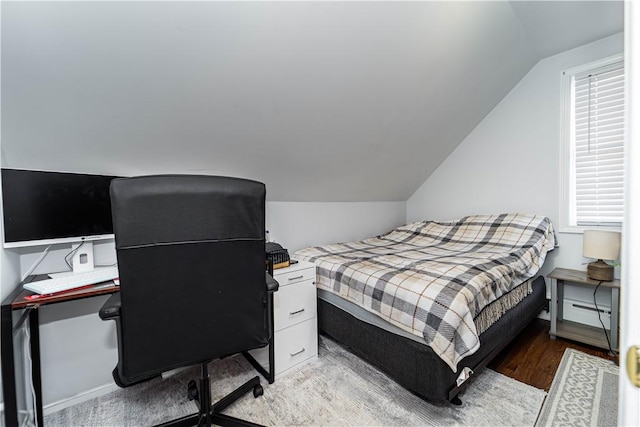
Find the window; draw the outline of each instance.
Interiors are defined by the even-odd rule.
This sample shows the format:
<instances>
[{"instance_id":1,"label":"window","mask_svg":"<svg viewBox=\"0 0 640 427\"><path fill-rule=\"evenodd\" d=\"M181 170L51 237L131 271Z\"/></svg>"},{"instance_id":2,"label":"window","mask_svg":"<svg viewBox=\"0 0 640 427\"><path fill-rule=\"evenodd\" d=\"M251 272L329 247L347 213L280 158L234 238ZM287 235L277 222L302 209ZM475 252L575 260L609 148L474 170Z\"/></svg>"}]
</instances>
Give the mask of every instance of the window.
<instances>
[{"instance_id":1,"label":"window","mask_svg":"<svg viewBox=\"0 0 640 427\"><path fill-rule=\"evenodd\" d=\"M587 227L621 227L624 207L624 173L624 64L622 56L617 56L563 72L563 92L564 100L562 174L564 178L561 205L562 231L577 231Z\"/></svg>"}]
</instances>

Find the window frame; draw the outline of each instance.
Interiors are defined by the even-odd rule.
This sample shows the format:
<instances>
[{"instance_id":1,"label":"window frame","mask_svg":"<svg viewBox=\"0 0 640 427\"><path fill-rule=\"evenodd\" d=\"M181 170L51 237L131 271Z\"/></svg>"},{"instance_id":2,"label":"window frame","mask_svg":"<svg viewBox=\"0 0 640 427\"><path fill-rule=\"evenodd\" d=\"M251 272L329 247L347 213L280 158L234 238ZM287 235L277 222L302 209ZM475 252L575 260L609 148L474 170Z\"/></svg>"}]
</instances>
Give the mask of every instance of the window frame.
<instances>
[{"instance_id":1,"label":"window frame","mask_svg":"<svg viewBox=\"0 0 640 427\"><path fill-rule=\"evenodd\" d=\"M564 70L561 77L561 112L560 125L561 129L560 146L560 176L561 180L560 191L560 217L559 232L572 233L581 233L587 229L622 231L622 222L618 225L577 225L572 217L576 214L571 208L576 202L571 200L574 195L571 190L575 177L575 173L572 167L572 159L574 155L575 147L571 138L572 103L574 96L573 80L575 76L596 69L609 66L624 60L624 55L621 53Z\"/></svg>"}]
</instances>

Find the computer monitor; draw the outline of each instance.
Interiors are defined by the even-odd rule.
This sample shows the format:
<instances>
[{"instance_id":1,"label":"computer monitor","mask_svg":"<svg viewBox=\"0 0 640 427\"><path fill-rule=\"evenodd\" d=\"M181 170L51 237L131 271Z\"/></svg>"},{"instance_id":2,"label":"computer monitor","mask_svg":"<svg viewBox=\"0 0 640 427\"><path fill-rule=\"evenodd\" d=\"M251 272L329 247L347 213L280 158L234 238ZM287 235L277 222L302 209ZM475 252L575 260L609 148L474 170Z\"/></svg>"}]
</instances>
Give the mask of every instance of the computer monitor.
<instances>
[{"instance_id":1,"label":"computer monitor","mask_svg":"<svg viewBox=\"0 0 640 427\"><path fill-rule=\"evenodd\" d=\"M13 248L63 243L90 242L96 240L113 238L113 231L109 191L110 183L115 176L14 169L2 168L2 193L4 228L4 248Z\"/></svg>"}]
</instances>

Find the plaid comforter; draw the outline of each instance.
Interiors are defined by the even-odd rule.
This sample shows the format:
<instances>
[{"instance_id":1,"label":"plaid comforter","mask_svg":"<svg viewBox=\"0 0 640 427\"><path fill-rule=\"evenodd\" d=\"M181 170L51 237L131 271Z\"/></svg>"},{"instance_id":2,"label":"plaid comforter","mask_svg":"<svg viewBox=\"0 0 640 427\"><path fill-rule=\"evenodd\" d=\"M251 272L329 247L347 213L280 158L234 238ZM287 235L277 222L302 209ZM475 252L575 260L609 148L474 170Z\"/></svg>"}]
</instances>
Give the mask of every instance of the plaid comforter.
<instances>
[{"instance_id":1,"label":"plaid comforter","mask_svg":"<svg viewBox=\"0 0 640 427\"><path fill-rule=\"evenodd\" d=\"M520 214L471 216L449 222L422 221L402 226L385 235L356 242L310 247L296 252L296 257L317 264L317 286L340 296L379 316L397 327L421 337L455 372L459 361L479 349L479 340L474 319L486 306L536 274L545 259L547 252L554 248L555 238L551 222L546 217Z\"/></svg>"}]
</instances>

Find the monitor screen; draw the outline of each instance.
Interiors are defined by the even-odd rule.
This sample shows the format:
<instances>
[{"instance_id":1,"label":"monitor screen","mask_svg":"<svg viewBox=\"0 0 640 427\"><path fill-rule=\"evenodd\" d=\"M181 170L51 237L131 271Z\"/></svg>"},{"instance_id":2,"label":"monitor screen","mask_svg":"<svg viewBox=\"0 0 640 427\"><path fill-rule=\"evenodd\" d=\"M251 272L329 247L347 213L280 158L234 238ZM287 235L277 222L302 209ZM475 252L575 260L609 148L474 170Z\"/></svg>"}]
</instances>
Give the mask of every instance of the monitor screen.
<instances>
[{"instance_id":1,"label":"monitor screen","mask_svg":"<svg viewBox=\"0 0 640 427\"><path fill-rule=\"evenodd\" d=\"M83 240L90 240L113 237L113 231L109 190L110 183L114 176L110 176L12 169L2 169L2 192L4 223L4 247L15 247Z\"/></svg>"}]
</instances>

